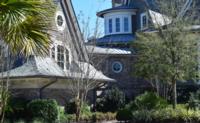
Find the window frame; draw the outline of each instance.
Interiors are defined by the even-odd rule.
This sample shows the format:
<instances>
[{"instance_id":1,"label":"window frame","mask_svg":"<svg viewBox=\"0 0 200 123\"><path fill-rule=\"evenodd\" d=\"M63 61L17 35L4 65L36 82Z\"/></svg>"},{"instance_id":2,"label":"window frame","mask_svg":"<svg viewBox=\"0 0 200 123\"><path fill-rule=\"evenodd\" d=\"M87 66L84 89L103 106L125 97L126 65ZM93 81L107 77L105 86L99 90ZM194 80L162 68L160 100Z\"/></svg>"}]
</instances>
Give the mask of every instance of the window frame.
<instances>
[{"instance_id":1,"label":"window frame","mask_svg":"<svg viewBox=\"0 0 200 123\"><path fill-rule=\"evenodd\" d=\"M55 17L55 21L57 28L59 31L63 31L64 30L66 26L66 22L65 17L62 11L57 11ZM58 24L58 18L59 16L62 17L63 22L61 26Z\"/></svg>"},{"instance_id":2,"label":"window frame","mask_svg":"<svg viewBox=\"0 0 200 123\"><path fill-rule=\"evenodd\" d=\"M70 61L70 52L68 48L61 43L61 44L59 43L57 44L53 44L53 45L50 50L50 58L54 59L58 65L60 67L64 70L68 70L69 69ZM60 49L59 51L59 47L63 47Z\"/></svg>"},{"instance_id":3,"label":"window frame","mask_svg":"<svg viewBox=\"0 0 200 123\"><path fill-rule=\"evenodd\" d=\"M127 17L122 18L124 19L124 23L123 21L124 27L124 31L125 33L129 32L129 18Z\"/></svg>"},{"instance_id":4,"label":"window frame","mask_svg":"<svg viewBox=\"0 0 200 123\"><path fill-rule=\"evenodd\" d=\"M112 64L112 71L115 73L121 73L123 70L123 66L121 62L119 61L114 61ZM114 65L118 64L120 68L118 69L120 70L115 70L114 66L116 66Z\"/></svg>"},{"instance_id":5,"label":"window frame","mask_svg":"<svg viewBox=\"0 0 200 123\"><path fill-rule=\"evenodd\" d=\"M115 32L117 33L121 32L121 20L118 16L116 19L115 17Z\"/></svg>"},{"instance_id":6,"label":"window frame","mask_svg":"<svg viewBox=\"0 0 200 123\"><path fill-rule=\"evenodd\" d=\"M113 19L111 18L109 19L108 20L108 31L110 34L113 33Z\"/></svg>"},{"instance_id":7,"label":"window frame","mask_svg":"<svg viewBox=\"0 0 200 123\"><path fill-rule=\"evenodd\" d=\"M144 30L148 28L148 15L145 11L145 13L142 13L140 17L141 29L142 30ZM146 24L144 26L144 17L146 17Z\"/></svg>"}]
</instances>

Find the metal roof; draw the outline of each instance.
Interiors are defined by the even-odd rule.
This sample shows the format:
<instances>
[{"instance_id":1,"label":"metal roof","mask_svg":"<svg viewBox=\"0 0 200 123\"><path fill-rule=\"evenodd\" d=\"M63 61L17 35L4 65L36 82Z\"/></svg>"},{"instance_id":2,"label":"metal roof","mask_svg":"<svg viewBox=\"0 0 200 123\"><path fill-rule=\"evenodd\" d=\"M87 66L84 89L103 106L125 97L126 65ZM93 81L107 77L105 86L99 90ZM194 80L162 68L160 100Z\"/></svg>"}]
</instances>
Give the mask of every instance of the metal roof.
<instances>
[{"instance_id":1,"label":"metal roof","mask_svg":"<svg viewBox=\"0 0 200 123\"><path fill-rule=\"evenodd\" d=\"M0 74L4 75L1 77L6 78L8 75L11 79L14 78L28 78L47 77L51 78L52 77L59 78L63 78L70 79L75 78L89 79L101 81L114 81L114 80L103 75L101 71L97 71L93 66L88 63L82 62L74 62L70 65L70 69L66 71L62 70L54 60L48 57L44 58L34 56L29 59L28 59L26 63L21 66L14 69L9 70L9 72L4 72Z\"/></svg>"},{"instance_id":2,"label":"metal roof","mask_svg":"<svg viewBox=\"0 0 200 123\"><path fill-rule=\"evenodd\" d=\"M127 55L131 54L131 51L122 49L114 48L107 48L94 46L90 45L86 45L86 46L88 53L101 54L106 54L121 55Z\"/></svg>"},{"instance_id":3,"label":"metal roof","mask_svg":"<svg viewBox=\"0 0 200 123\"><path fill-rule=\"evenodd\" d=\"M131 11L133 12L137 10L138 9L132 8L134 7L124 6L118 6L120 7L116 7L104 10L97 13L97 16L102 17L107 13L116 12L120 11L118 12L128 11L126 10Z\"/></svg>"},{"instance_id":4,"label":"metal roof","mask_svg":"<svg viewBox=\"0 0 200 123\"><path fill-rule=\"evenodd\" d=\"M112 35L108 35L98 39L96 41L97 45L99 43L105 43L109 44L116 43L127 43L131 42L135 40L135 35L133 34L116 34Z\"/></svg>"},{"instance_id":5,"label":"metal roof","mask_svg":"<svg viewBox=\"0 0 200 123\"><path fill-rule=\"evenodd\" d=\"M103 14L109 13L114 11L118 11L131 10L135 10L133 11L140 10L145 10L147 8L153 10L157 10L157 7L155 3L155 0L129 0L131 1L127 3L129 4L122 4L121 6L113 7L109 9L104 10L97 13L97 16L102 17L105 15Z\"/></svg>"}]
</instances>

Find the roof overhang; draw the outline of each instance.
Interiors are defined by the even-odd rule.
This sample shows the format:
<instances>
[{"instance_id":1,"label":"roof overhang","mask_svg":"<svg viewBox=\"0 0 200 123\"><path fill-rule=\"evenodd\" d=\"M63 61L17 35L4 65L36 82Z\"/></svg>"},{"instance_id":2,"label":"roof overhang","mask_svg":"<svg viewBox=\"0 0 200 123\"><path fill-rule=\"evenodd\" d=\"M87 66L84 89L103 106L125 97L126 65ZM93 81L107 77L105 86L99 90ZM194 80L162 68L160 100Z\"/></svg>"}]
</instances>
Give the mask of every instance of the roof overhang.
<instances>
[{"instance_id":1,"label":"roof overhang","mask_svg":"<svg viewBox=\"0 0 200 123\"><path fill-rule=\"evenodd\" d=\"M103 18L105 14L119 12L132 12L133 15L137 15L136 14L137 9L132 8L128 7L120 7L118 8L113 8L101 11L97 13L98 18L99 17L102 17Z\"/></svg>"},{"instance_id":2,"label":"roof overhang","mask_svg":"<svg viewBox=\"0 0 200 123\"><path fill-rule=\"evenodd\" d=\"M84 62L77 61L71 63L69 70L62 70L53 59L46 57L48 58L44 58L33 56L35 57L30 58L26 63L21 66L10 70L6 72L1 73L2 77L1 75L0 78L6 79L8 76L10 79L33 78L50 78L67 79L80 80L78 79L84 80L97 81L114 82L115 80L110 78L106 76L100 71L96 70L91 64Z\"/></svg>"}]
</instances>

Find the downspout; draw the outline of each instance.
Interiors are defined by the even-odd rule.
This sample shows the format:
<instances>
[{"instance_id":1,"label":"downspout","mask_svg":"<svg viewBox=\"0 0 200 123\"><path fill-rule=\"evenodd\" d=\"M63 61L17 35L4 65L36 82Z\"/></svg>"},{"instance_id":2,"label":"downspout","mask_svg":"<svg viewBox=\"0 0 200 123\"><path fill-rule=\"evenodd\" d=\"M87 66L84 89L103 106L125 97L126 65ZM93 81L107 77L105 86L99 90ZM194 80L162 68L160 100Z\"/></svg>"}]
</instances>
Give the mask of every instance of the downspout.
<instances>
[{"instance_id":1,"label":"downspout","mask_svg":"<svg viewBox=\"0 0 200 123\"><path fill-rule=\"evenodd\" d=\"M43 86L39 89L39 98L42 99L42 94L43 90L55 83L56 83L58 79L56 78L54 78L56 79L51 82Z\"/></svg>"}]
</instances>

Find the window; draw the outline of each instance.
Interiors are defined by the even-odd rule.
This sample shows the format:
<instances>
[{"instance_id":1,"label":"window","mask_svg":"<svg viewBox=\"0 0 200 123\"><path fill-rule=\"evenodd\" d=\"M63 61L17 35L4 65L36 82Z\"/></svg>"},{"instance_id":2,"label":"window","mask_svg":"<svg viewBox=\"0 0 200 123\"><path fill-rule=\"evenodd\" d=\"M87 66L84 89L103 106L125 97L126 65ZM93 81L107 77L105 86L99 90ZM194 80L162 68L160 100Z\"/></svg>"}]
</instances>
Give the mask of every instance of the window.
<instances>
[{"instance_id":1,"label":"window","mask_svg":"<svg viewBox=\"0 0 200 123\"><path fill-rule=\"evenodd\" d=\"M55 48L54 46L51 50L51 56L54 60L55 58Z\"/></svg>"},{"instance_id":2,"label":"window","mask_svg":"<svg viewBox=\"0 0 200 123\"><path fill-rule=\"evenodd\" d=\"M56 25L58 30L61 31L63 31L64 30L66 25L65 16L64 16L62 11L58 11L56 12L55 21Z\"/></svg>"},{"instance_id":3,"label":"window","mask_svg":"<svg viewBox=\"0 0 200 123\"><path fill-rule=\"evenodd\" d=\"M0 44L0 58L3 54L3 48Z\"/></svg>"},{"instance_id":4,"label":"window","mask_svg":"<svg viewBox=\"0 0 200 123\"><path fill-rule=\"evenodd\" d=\"M123 67L121 63L121 62L116 61L118 62L113 62L112 67L112 71L116 73L120 73L122 71Z\"/></svg>"},{"instance_id":5,"label":"window","mask_svg":"<svg viewBox=\"0 0 200 123\"><path fill-rule=\"evenodd\" d=\"M55 45L51 50L51 58L52 58L56 60L58 65L63 69L65 69L63 70L69 69L69 51L63 46L59 45L56 47Z\"/></svg>"},{"instance_id":6,"label":"window","mask_svg":"<svg viewBox=\"0 0 200 123\"><path fill-rule=\"evenodd\" d=\"M60 67L64 69L64 62L65 64L64 55L64 47L62 46L57 46L57 62Z\"/></svg>"},{"instance_id":7,"label":"window","mask_svg":"<svg viewBox=\"0 0 200 123\"><path fill-rule=\"evenodd\" d=\"M120 32L120 18L116 18L116 32Z\"/></svg>"},{"instance_id":8,"label":"window","mask_svg":"<svg viewBox=\"0 0 200 123\"><path fill-rule=\"evenodd\" d=\"M125 17L124 20L124 32L128 32L129 30L129 22L128 17Z\"/></svg>"},{"instance_id":9,"label":"window","mask_svg":"<svg viewBox=\"0 0 200 123\"><path fill-rule=\"evenodd\" d=\"M63 17L60 15L58 15L57 18L57 22L58 26L62 26L64 22Z\"/></svg>"},{"instance_id":10,"label":"window","mask_svg":"<svg viewBox=\"0 0 200 123\"><path fill-rule=\"evenodd\" d=\"M109 33L112 33L112 19L109 19Z\"/></svg>"},{"instance_id":11,"label":"window","mask_svg":"<svg viewBox=\"0 0 200 123\"><path fill-rule=\"evenodd\" d=\"M65 63L66 69L69 69L69 52L66 48L65 53Z\"/></svg>"},{"instance_id":12,"label":"window","mask_svg":"<svg viewBox=\"0 0 200 123\"><path fill-rule=\"evenodd\" d=\"M146 12L145 14L144 12L141 16L141 29L144 29L148 27L148 20Z\"/></svg>"}]
</instances>

